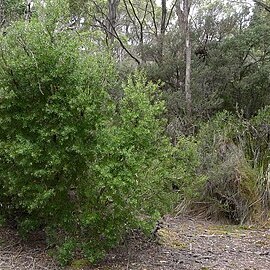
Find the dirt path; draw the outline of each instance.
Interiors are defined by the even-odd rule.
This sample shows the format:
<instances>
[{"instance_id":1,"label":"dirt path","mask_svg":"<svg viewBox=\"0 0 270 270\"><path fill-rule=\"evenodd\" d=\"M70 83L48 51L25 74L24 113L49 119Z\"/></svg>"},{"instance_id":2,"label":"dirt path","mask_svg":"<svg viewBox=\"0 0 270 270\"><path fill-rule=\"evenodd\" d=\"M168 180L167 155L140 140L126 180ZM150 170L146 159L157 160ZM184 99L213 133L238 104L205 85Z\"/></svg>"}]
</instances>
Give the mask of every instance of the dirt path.
<instances>
[{"instance_id":1,"label":"dirt path","mask_svg":"<svg viewBox=\"0 0 270 270\"><path fill-rule=\"evenodd\" d=\"M137 238L124 249L109 256L104 264L92 269L98 269L107 270L112 269L127 270L162 270L180 269L187 270L237 270L270 270L270 229L255 229L252 227L244 227L228 225L222 225L200 219L190 218L167 218L164 223L163 228L158 231L158 239L159 245L149 244L151 243L138 244L139 240Z\"/></svg>"},{"instance_id":2,"label":"dirt path","mask_svg":"<svg viewBox=\"0 0 270 270\"><path fill-rule=\"evenodd\" d=\"M64 269L67 270L73 269L98 270L166 270L176 269L191 270L256 270L270 270L270 229L256 229L252 227L243 227L228 225L222 225L200 219L192 218L174 218L168 217L163 223L162 227L158 232L157 243L144 239L138 234L133 234L124 245L112 251L100 265L93 267L77 267L81 264L76 262L77 268L71 267ZM0 252L0 270L12 269L13 270L22 270L26 269L38 270L42 269L55 270L61 269L55 262L46 255L44 243L36 239L33 243L27 244L22 241L11 231L2 229L0 232L1 239Z\"/></svg>"},{"instance_id":3,"label":"dirt path","mask_svg":"<svg viewBox=\"0 0 270 270\"><path fill-rule=\"evenodd\" d=\"M0 228L0 270L57 270L59 269L56 263L47 255L46 250L46 246L43 239L37 235L28 241L26 242L21 239L15 231L4 228Z\"/></svg>"}]
</instances>

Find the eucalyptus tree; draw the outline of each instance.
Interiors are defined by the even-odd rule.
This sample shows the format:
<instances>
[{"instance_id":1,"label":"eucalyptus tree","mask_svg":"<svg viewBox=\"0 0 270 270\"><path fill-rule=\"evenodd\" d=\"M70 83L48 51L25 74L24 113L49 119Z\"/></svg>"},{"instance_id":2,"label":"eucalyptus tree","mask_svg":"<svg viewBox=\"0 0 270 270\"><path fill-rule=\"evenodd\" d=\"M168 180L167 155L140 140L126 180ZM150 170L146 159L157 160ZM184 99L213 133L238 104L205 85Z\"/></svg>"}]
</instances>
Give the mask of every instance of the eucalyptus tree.
<instances>
[{"instance_id":1,"label":"eucalyptus tree","mask_svg":"<svg viewBox=\"0 0 270 270\"><path fill-rule=\"evenodd\" d=\"M175 5L175 3L168 7L167 1L163 0L162 2L162 6L157 5L156 1L152 0L146 0L98 1L96 0L91 2L89 6L91 11L89 14L92 26L93 27L102 30L106 37L107 42L113 50L117 52L116 54L120 61L131 59L138 65L144 65L153 61L158 63L162 61L165 35L172 18ZM156 50L155 54L150 52L152 49Z\"/></svg>"},{"instance_id":2,"label":"eucalyptus tree","mask_svg":"<svg viewBox=\"0 0 270 270\"><path fill-rule=\"evenodd\" d=\"M194 113L203 117L208 117L224 106L223 100L228 92L227 88L231 75L235 70L231 64L230 56L235 48L227 47L228 56L224 50L225 43L232 38L239 35L249 24L251 11L248 7L236 5L232 3L221 1L208 1L203 5L201 4L192 21L193 59L192 63L193 71L192 85L193 91Z\"/></svg>"},{"instance_id":3,"label":"eucalyptus tree","mask_svg":"<svg viewBox=\"0 0 270 270\"><path fill-rule=\"evenodd\" d=\"M194 27L195 39L199 43L194 42L196 47L194 51L197 57L194 56L193 67L193 79L192 83L194 93L196 110L201 111L206 117L214 113L218 110L225 109L234 111L239 110L243 111L245 116L249 117L256 113L259 108L269 103L268 91L269 83L268 75L269 71L269 13L259 6L252 7L246 3L220 2L217 1L211 5L206 6L198 12Z\"/></svg>"},{"instance_id":4,"label":"eucalyptus tree","mask_svg":"<svg viewBox=\"0 0 270 270\"><path fill-rule=\"evenodd\" d=\"M0 0L0 27L2 27L4 25L5 21L5 13L4 0Z\"/></svg>"},{"instance_id":5,"label":"eucalyptus tree","mask_svg":"<svg viewBox=\"0 0 270 270\"><path fill-rule=\"evenodd\" d=\"M191 117L192 110L192 106L191 87L190 89L191 81L191 47L190 26L190 14L191 8L193 1L191 0L184 0L180 1L180 0L179 1L177 5L177 11L179 27L181 30L183 37L185 41L185 52L184 50L185 58L185 63L186 67L185 76L185 87L186 107L187 115Z\"/></svg>"}]
</instances>

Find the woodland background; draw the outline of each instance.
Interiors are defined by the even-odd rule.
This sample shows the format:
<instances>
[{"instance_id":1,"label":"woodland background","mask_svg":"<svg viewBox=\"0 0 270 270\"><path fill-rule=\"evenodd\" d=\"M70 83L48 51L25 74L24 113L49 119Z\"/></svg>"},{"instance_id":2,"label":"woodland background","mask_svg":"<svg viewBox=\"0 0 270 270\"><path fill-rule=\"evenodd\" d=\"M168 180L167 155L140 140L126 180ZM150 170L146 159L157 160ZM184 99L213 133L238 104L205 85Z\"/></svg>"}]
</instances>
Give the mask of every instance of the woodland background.
<instances>
[{"instance_id":1,"label":"woodland background","mask_svg":"<svg viewBox=\"0 0 270 270\"><path fill-rule=\"evenodd\" d=\"M157 219L166 213L188 210L203 213L210 217L221 217L238 224L268 219L270 200L270 3L266 0L259 1L181 0L170 1L138 0L102 0L86 1L58 0L36 1L0 0L0 197L0 211L1 223L15 228L25 237L31 232L42 229L46 232L48 245L54 248L61 263L66 264L79 254L91 262L97 261L131 229L138 228L150 234Z\"/></svg>"}]
</instances>

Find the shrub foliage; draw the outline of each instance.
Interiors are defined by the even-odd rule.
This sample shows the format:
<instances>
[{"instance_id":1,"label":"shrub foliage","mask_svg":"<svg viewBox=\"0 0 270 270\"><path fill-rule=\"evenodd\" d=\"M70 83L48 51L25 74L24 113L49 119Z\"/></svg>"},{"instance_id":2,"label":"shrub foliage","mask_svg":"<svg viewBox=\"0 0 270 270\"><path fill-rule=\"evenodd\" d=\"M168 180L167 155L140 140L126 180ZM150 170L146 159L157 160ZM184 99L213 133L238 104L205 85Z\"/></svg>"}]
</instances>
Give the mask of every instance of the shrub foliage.
<instances>
[{"instance_id":1,"label":"shrub foliage","mask_svg":"<svg viewBox=\"0 0 270 270\"><path fill-rule=\"evenodd\" d=\"M85 41L74 32L61 31L33 18L31 22L17 23L7 30L8 34L1 37L0 80L0 208L2 216L19 228L23 233L39 228L45 228L51 244L57 244L60 262L66 263L80 250L91 262L103 256L105 250L115 244L128 229L135 227L144 228L163 211L172 205L172 200L168 195L172 191L166 183L171 176L167 172L170 167L173 155L171 146L163 134L163 121L160 117L164 109L164 104L160 100L157 86L146 82L142 74L136 74L118 89L121 99L116 101L110 94L112 87L116 86L116 74L109 58L98 53L91 44Z\"/></svg>"},{"instance_id":2,"label":"shrub foliage","mask_svg":"<svg viewBox=\"0 0 270 270\"><path fill-rule=\"evenodd\" d=\"M249 120L245 119L241 116L236 116L226 112L221 113L217 115L201 128L198 136L201 161L201 169L206 176L207 180L204 185L204 191L200 196L207 206L209 214L213 215L226 217L237 223L241 223L249 221L257 221L266 217L269 211L269 160L269 108L267 107L259 112L258 115Z\"/></svg>"}]
</instances>

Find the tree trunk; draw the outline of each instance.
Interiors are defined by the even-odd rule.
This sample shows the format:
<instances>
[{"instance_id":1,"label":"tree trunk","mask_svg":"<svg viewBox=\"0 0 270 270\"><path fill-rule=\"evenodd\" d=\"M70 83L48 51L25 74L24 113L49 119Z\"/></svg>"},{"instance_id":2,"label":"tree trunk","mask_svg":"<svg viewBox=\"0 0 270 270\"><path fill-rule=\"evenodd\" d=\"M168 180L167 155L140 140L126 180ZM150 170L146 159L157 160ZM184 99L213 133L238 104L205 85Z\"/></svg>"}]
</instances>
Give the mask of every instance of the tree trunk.
<instances>
[{"instance_id":1,"label":"tree trunk","mask_svg":"<svg viewBox=\"0 0 270 270\"><path fill-rule=\"evenodd\" d=\"M184 49L185 61L186 68L185 73L185 89L186 107L187 115L191 117L192 111L192 103L191 82L191 50L190 29L190 20L189 22L190 9L192 0L179 0L177 7L177 12L179 28L182 30L182 34L185 41Z\"/></svg>"},{"instance_id":2,"label":"tree trunk","mask_svg":"<svg viewBox=\"0 0 270 270\"><path fill-rule=\"evenodd\" d=\"M184 18L185 23L184 27L185 29L185 57L186 65L185 84L185 90L187 111L187 115L191 117L192 111L192 104L191 87L191 83L190 85L191 79L191 49L190 30L190 24L189 20L190 6L189 0L184 0L184 14L185 20Z\"/></svg>"},{"instance_id":3,"label":"tree trunk","mask_svg":"<svg viewBox=\"0 0 270 270\"><path fill-rule=\"evenodd\" d=\"M32 13L32 0L26 0L25 4L26 2L25 15L25 19L26 21L30 21Z\"/></svg>"},{"instance_id":4,"label":"tree trunk","mask_svg":"<svg viewBox=\"0 0 270 270\"><path fill-rule=\"evenodd\" d=\"M163 53L164 41L166 29L167 10L166 2L167 2L166 0L162 0L161 4L162 6L161 23L160 29L159 42L159 51L158 49L159 57L159 62L162 63L163 59Z\"/></svg>"},{"instance_id":5,"label":"tree trunk","mask_svg":"<svg viewBox=\"0 0 270 270\"><path fill-rule=\"evenodd\" d=\"M108 35L110 43L110 45L113 44L114 40L115 29L116 25L117 12L117 8L120 0L108 0L108 17L107 26L109 35Z\"/></svg>"},{"instance_id":6,"label":"tree trunk","mask_svg":"<svg viewBox=\"0 0 270 270\"><path fill-rule=\"evenodd\" d=\"M5 11L4 4L4 0L0 0L0 28L2 28L5 22Z\"/></svg>"},{"instance_id":7,"label":"tree trunk","mask_svg":"<svg viewBox=\"0 0 270 270\"><path fill-rule=\"evenodd\" d=\"M192 104L191 85L191 49L190 32L188 31L186 32L185 45L185 51L186 65L185 84L185 90L187 111L187 115L190 116L191 116L192 112Z\"/></svg>"}]
</instances>

